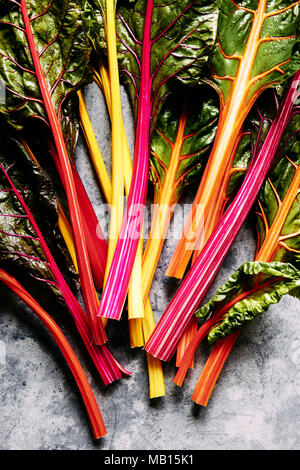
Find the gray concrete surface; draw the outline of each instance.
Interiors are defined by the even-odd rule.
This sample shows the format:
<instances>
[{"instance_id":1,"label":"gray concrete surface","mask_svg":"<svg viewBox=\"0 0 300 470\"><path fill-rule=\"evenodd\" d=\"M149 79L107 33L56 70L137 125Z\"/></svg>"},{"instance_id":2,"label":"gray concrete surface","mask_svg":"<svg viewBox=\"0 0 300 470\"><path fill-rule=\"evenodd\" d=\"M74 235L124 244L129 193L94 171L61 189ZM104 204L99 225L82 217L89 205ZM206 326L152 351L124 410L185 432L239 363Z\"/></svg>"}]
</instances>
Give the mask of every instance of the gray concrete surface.
<instances>
[{"instance_id":1,"label":"gray concrete surface","mask_svg":"<svg viewBox=\"0 0 300 470\"><path fill-rule=\"evenodd\" d=\"M300 368L299 307L298 301L290 297L270 309L268 313L251 324L241 335L229 358L207 408L198 408L192 404L191 395L210 348L204 344L198 351L195 370L190 372L182 390L172 384L175 368L173 363L164 365L167 396L150 402L147 395L148 383L144 351L129 349L126 320L110 324L111 349L122 363L133 372L132 377L116 383L105 389L100 382L70 320L58 312L53 312L82 362L97 398L109 433L101 442L95 443L92 439L84 409L72 378L51 338L33 317L16 298L1 287L0 346L0 449L190 449L299 449L300 440L299 431L300 418L299 401ZM164 274L176 241L167 240L150 294L157 320L176 289L176 281L165 278ZM248 222L243 228L232 248L216 280L214 287L218 286L243 262L253 257L255 241L251 226L254 222ZM87 92L88 103L103 155L110 160L110 133L105 109L96 88L92 85ZM78 166L100 219L102 214L100 193L84 146L80 142L77 156ZM134 139L128 104L123 94L124 108L131 144ZM186 193L184 201L191 201L192 193Z\"/></svg>"}]
</instances>

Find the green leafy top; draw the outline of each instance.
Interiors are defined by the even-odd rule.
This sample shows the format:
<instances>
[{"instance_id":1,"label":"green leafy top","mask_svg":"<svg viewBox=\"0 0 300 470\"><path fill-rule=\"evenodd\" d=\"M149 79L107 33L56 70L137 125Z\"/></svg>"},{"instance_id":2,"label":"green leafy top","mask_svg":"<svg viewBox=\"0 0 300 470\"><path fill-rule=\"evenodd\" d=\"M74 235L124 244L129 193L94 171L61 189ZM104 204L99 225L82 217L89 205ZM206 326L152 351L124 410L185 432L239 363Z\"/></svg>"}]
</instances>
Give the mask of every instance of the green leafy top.
<instances>
[{"instance_id":1,"label":"green leafy top","mask_svg":"<svg viewBox=\"0 0 300 470\"><path fill-rule=\"evenodd\" d=\"M207 60L215 39L217 14L215 2L205 0L196 2L188 0L178 0L173 2L165 1L158 1L148 2L144 0L137 0L132 7L125 1L119 3L117 27L119 43L119 55L121 68L125 82L128 87L133 104L135 117L137 114L137 110L141 73L143 49L147 43L149 47L149 57L143 58L150 61L151 96L152 102L152 126L154 126L157 115L168 92L168 80L179 76L183 79L188 71L194 78L194 83L197 82L202 73L203 65ZM151 14L151 26L150 37L145 37L144 32L145 19ZM152 3L151 12L148 3Z\"/></svg>"},{"instance_id":2,"label":"green leafy top","mask_svg":"<svg viewBox=\"0 0 300 470\"><path fill-rule=\"evenodd\" d=\"M82 85L90 77L87 73L87 65L90 53L90 47L86 36L82 29L81 11L78 0L58 0L51 2L47 0L28 0L26 4L29 14L30 22L42 67L56 112L60 119L63 119L63 114L68 112L63 105L71 93ZM0 112L5 113L10 123L21 128L28 117L37 117L47 122L46 115L28 46L28 42L21 10L17 2L8 0L0 10L0 77L7 89L6 104L0 106Z\"/></svg>"},{"instance_id":3,"label":"green leafy top","mask_svg":"<svg viewBox=\"0 0 300 470\"><path fill-rule=\"evenodd\" d=\"M243 87L242 93L246 93L246 101L250 102L253 96L267 87L280 83L284 77L284 73L288 70L288 77L297 71L297 54L293 57L294 49L297 43L297 29L299 25L299 2L294 2L290 0L247 0L243 1L223 0L218 0L219 16L216 47L209 61L211 72L211 83L218 91L221 97L221 101L224 105L227 101L237 76L242 77Z\"/></svg>"}]
</instances>

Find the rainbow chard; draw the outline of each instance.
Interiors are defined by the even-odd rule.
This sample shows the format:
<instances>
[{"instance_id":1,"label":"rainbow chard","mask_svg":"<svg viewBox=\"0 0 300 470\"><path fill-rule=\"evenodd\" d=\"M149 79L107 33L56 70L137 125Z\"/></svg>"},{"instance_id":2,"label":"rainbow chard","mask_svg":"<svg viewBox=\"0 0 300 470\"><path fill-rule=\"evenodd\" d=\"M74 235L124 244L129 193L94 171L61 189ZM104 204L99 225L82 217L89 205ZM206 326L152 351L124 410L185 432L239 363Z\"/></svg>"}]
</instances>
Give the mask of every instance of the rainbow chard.
<instances>
[{"instance_id":1,"label":"rainbow chard","mask_svg":"<svg viewBox=\"0 0 300 470\"><path fill-rule=\"evenodd\" d=\"M191 319L193 313L200 305L231 245L255 201L255 200L275 158L277 149L294 113L294 106L299 94L300 70L295 75L272 123L266 138L261 146L254 154L249 168L242 185L236 196L220 220L205 246L174 297L169 305L146 346L148 352L163 360L169 360L172 356L179 340Z\"/></svg>"},{"instance_id":2,"label":"rainbow chard","mask_svg":"<svg viewBox=\"0 0 300 470\"><path fill-rule=\"evenodd\" d=\"M191 343L174 380L178 385L182 384L187 370L186 363L206 334L211 343L217 341L202 372L193 395L193 400L202 405L206 405L227 358L239 334L240 328L268 309L272 303L277 303L284 294L290 294L299 296L299 271L300 235L299 193L300 183L299 157L300 129L299 107L296 106L294 115L282 140L279 150L278 162L260 192L256 210L258 221L258 242L255 258L255 262L244 265L220 288L210 302L198 311L199 318L212 317L201 328ZM274 266L277 272L272 272ZM205 327L209 323L209 328Z\"/></svg>"},{"instance_id":3,"label":"rainbow chard","mask_svg":"<svg viewBox=\"0 0 300 470\"><path fill-rule=\"evenodd\" d=\"M50 3L44 0L38 2L21 0L20 2L9 0L1 6L0 33L0 76L6 87L7 93L7 103L1 106L1 110L6 116L7 121L16 127L21 128L30 120L37 119L43 122L50 129L59 165L63 176L62 182L65 186L79 270L82 292L93 334L93 339L96 344L103 344L106 339L102 323L97 319L98 301L94 287L79 202L69 156L65 143L61 124L64 105L67 98L87 80L87 65L90 51L87 40L81 26L81 14L78 2L63 0Z\"/></svg>"},{"instance_id":4,"label":"rainbow chard","mask_svg":"<svg viewBox=\"0 0 300 470\"><path fill-rule=\"evenodd\" d=\"M214 52L209 60L210 76L208 81L219 94L220 102L220 115L217 133L213 148L196 196L193 207L188 218L180 241L175 251L167 271L167 275L182 278L197 242L198 255L201 248L201 241L205 242L213 231L225 208L224 191L227 185L226 172L232 165L236 143L240 135L243 124L253 104L265 88L277 86L284 78L288 69L288 74L296 72L299 66L299 56L294 54L294 47L297 42L296 34L299 20L299 2L269 0L247 1L219 0L217 5L220 9L216 44ZM204 209L204 234L201 224L195 220L196 209L200 203Z\"/></svg>"},{"instance_id":5,"label":"rainbow chard","mask_svg":"<svg viewBox=\"0 0 300 470\"><path fill-rule=\"evenodd\" d=\"M120 319L127 292L133 265L139 241L148 183L149 161L149 147L150 137L163 102L169 91L168 84L171 79L184 74L189 70L196 76L200 76L203 64L214 41L215 36L216 10L214 4L210 2L195 3L190 1L162 2L139 0L130 8L127 2L119 7L117 27L119 43L120 66L132 100L136 126L136 136L132 180L125 214L120 234L99 309L99 315L107 318Z\"/></svg>"},{"instance_id":6,"label":"rainbow chard","mask_svg":"<svg viewBox=\"0 0 300 470\"><path fill-rule=\"evenodd\" d=\"M24 146L1 129L0 171L0 262L2 267L11 274L22 277L22 284L26 279L27 285L31 286L34 280L45 287L49 287L55 294L58 299L64 300L73 317L79 333L103 381L106 385L121 377L122 368L111 355L105 345L99 346L92 344L92 332L86 315L72 292L54 258L52 252L54 253L62 266L66 265L65 258L58 249L60 241L57 237L57 216L55 199L52 187L49 180L41 169L33 163ZM48 244L45 237L52 241ZM44 236L40 228L43 227ZM65 267L64 272L69 272Z\"/></svg>"}]
</instances>

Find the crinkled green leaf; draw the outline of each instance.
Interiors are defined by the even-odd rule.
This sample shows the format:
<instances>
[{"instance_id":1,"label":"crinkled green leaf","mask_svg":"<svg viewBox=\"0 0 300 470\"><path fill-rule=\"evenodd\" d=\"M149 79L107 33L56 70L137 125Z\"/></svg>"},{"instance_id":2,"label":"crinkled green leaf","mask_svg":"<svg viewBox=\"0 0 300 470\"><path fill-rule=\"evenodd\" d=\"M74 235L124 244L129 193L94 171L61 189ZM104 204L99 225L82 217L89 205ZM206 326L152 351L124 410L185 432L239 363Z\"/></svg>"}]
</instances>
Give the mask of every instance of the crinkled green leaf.
<instances>
[{"instance_id":1,"label":"crinkled green leaf","mask_svg":"<svg viewBox=\"0 0 300 470\"><path fill-rule=\"evenodd\" d=\"M168 100L161 113L155 129L152 135L151 144L150 167L150 177L155 187L155 200L159 200L159 195L162 185L164 184L166 172L170 166L170 159L175 160L177 169L174 179L174 199L173 204L177 201L184 187L199 178L208 158L215 135L216 131L219 111L216 98L215 96L207 97L210 91L203 87L200 92L193 90L192 95L183 94L182 98L175 103L172 98ZM184 129L182 139L178 138L179 132L179 122ZM206 99L202 99L204 95ZM175 147L176 141L178 145Z\"/></svg>"},{"instance_id":2,"label":"crinkled green leaf","mask_svg":"<svg viewBox=\"0 0 300 470\"><path fill-rule=\"evenodd\" d=\"M273 262L267 263L257 261L244 263L217 291L211 300L196 312L196 316L203 319L212 313L216 312L240 295L244 293L245 297L235 303L219 322L219 324L211 330L208 336L208 340L212 345L218 340L231 334L238 329L244 326L261 314L268 310L271 305L279 302L284 295L291 294L300 287L300 272L292 265L288 263Z\"/></svg>"}]
</instances>

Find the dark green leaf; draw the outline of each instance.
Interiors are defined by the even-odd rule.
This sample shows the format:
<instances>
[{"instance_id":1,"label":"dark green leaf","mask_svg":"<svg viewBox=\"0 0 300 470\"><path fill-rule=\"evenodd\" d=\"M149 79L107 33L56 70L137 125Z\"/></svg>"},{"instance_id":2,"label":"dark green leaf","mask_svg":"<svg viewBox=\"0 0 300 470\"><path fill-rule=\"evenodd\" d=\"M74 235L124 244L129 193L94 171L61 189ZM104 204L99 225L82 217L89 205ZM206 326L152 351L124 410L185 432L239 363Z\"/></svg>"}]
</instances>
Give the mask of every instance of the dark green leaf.
<instances>
[{"instance_id":1,"label":"dark green leaf","mask_svg":"<svg viewBox=\"0 0 300 470\"><path fill-rule=\"evenodd\" d=\"M151 57L145 59L150 61L152 108L152 127L154 127L156 118L169 91L168 87L169 81L175 77L184 78L187 71L194 77L193 83L197 82L202 73L203 65L207 60L215 39L217 14L215 2L205 0L197 3L189 0L179 0L171 2L165 1L154 1L151 20L151 37L146 39L151 41ZM120 63L124 79L127 85L132 99L135 117L137 114L137 109L139 93L142 53L144 39L144 29L147 1L143 0L138 0L131 5L125 1L119 3L117 28L119 40Z\"/></svg>"},{"instance_id":2,"label":"dark green leaf","mask_svg":"<svg viewBox=\"0 0 300 470\"><path fill-rule=\"evenodd\" d=\"M55 110L60 120L64 120L64 114L70 112L70 105L66 106L66 100L74 91L82 86L90 76L87 72L90 49L87 38L82 29L81 11L79 5L79 0L57 0L53 2L46 0L30 0L26 2L37 49L40 56L40 60ZM19 6L14 2L8 0L1 11L0 38L0 77L7 88L6 99L6 104L0 106L0 111L5 114L8 121L16 127L23 127L25 121L29 118L35 117L47 121L46 115L28 46L22 15Z\"/></svg>"},{"instance_id":3,"label":"dark green leaf","mask_svg":"<svg viewBox=\"0 0 300 470\"><path fill-rule=\"evenodd\" d=\"M26 203L27 206L34 217L60 267L66 278L75 280L74 269L59 231L56 201L53 189L50 180L40 168L34 164L23 145L1 129L0 134L1 139L0 160L0 265L23 282L25 277L29 285L34 283L34 279L42 281L59 295L54 283L53 276L36 233L13 191L9 182L3 170L8 171L8 175Z\"/></svg>"}]
</instances>

